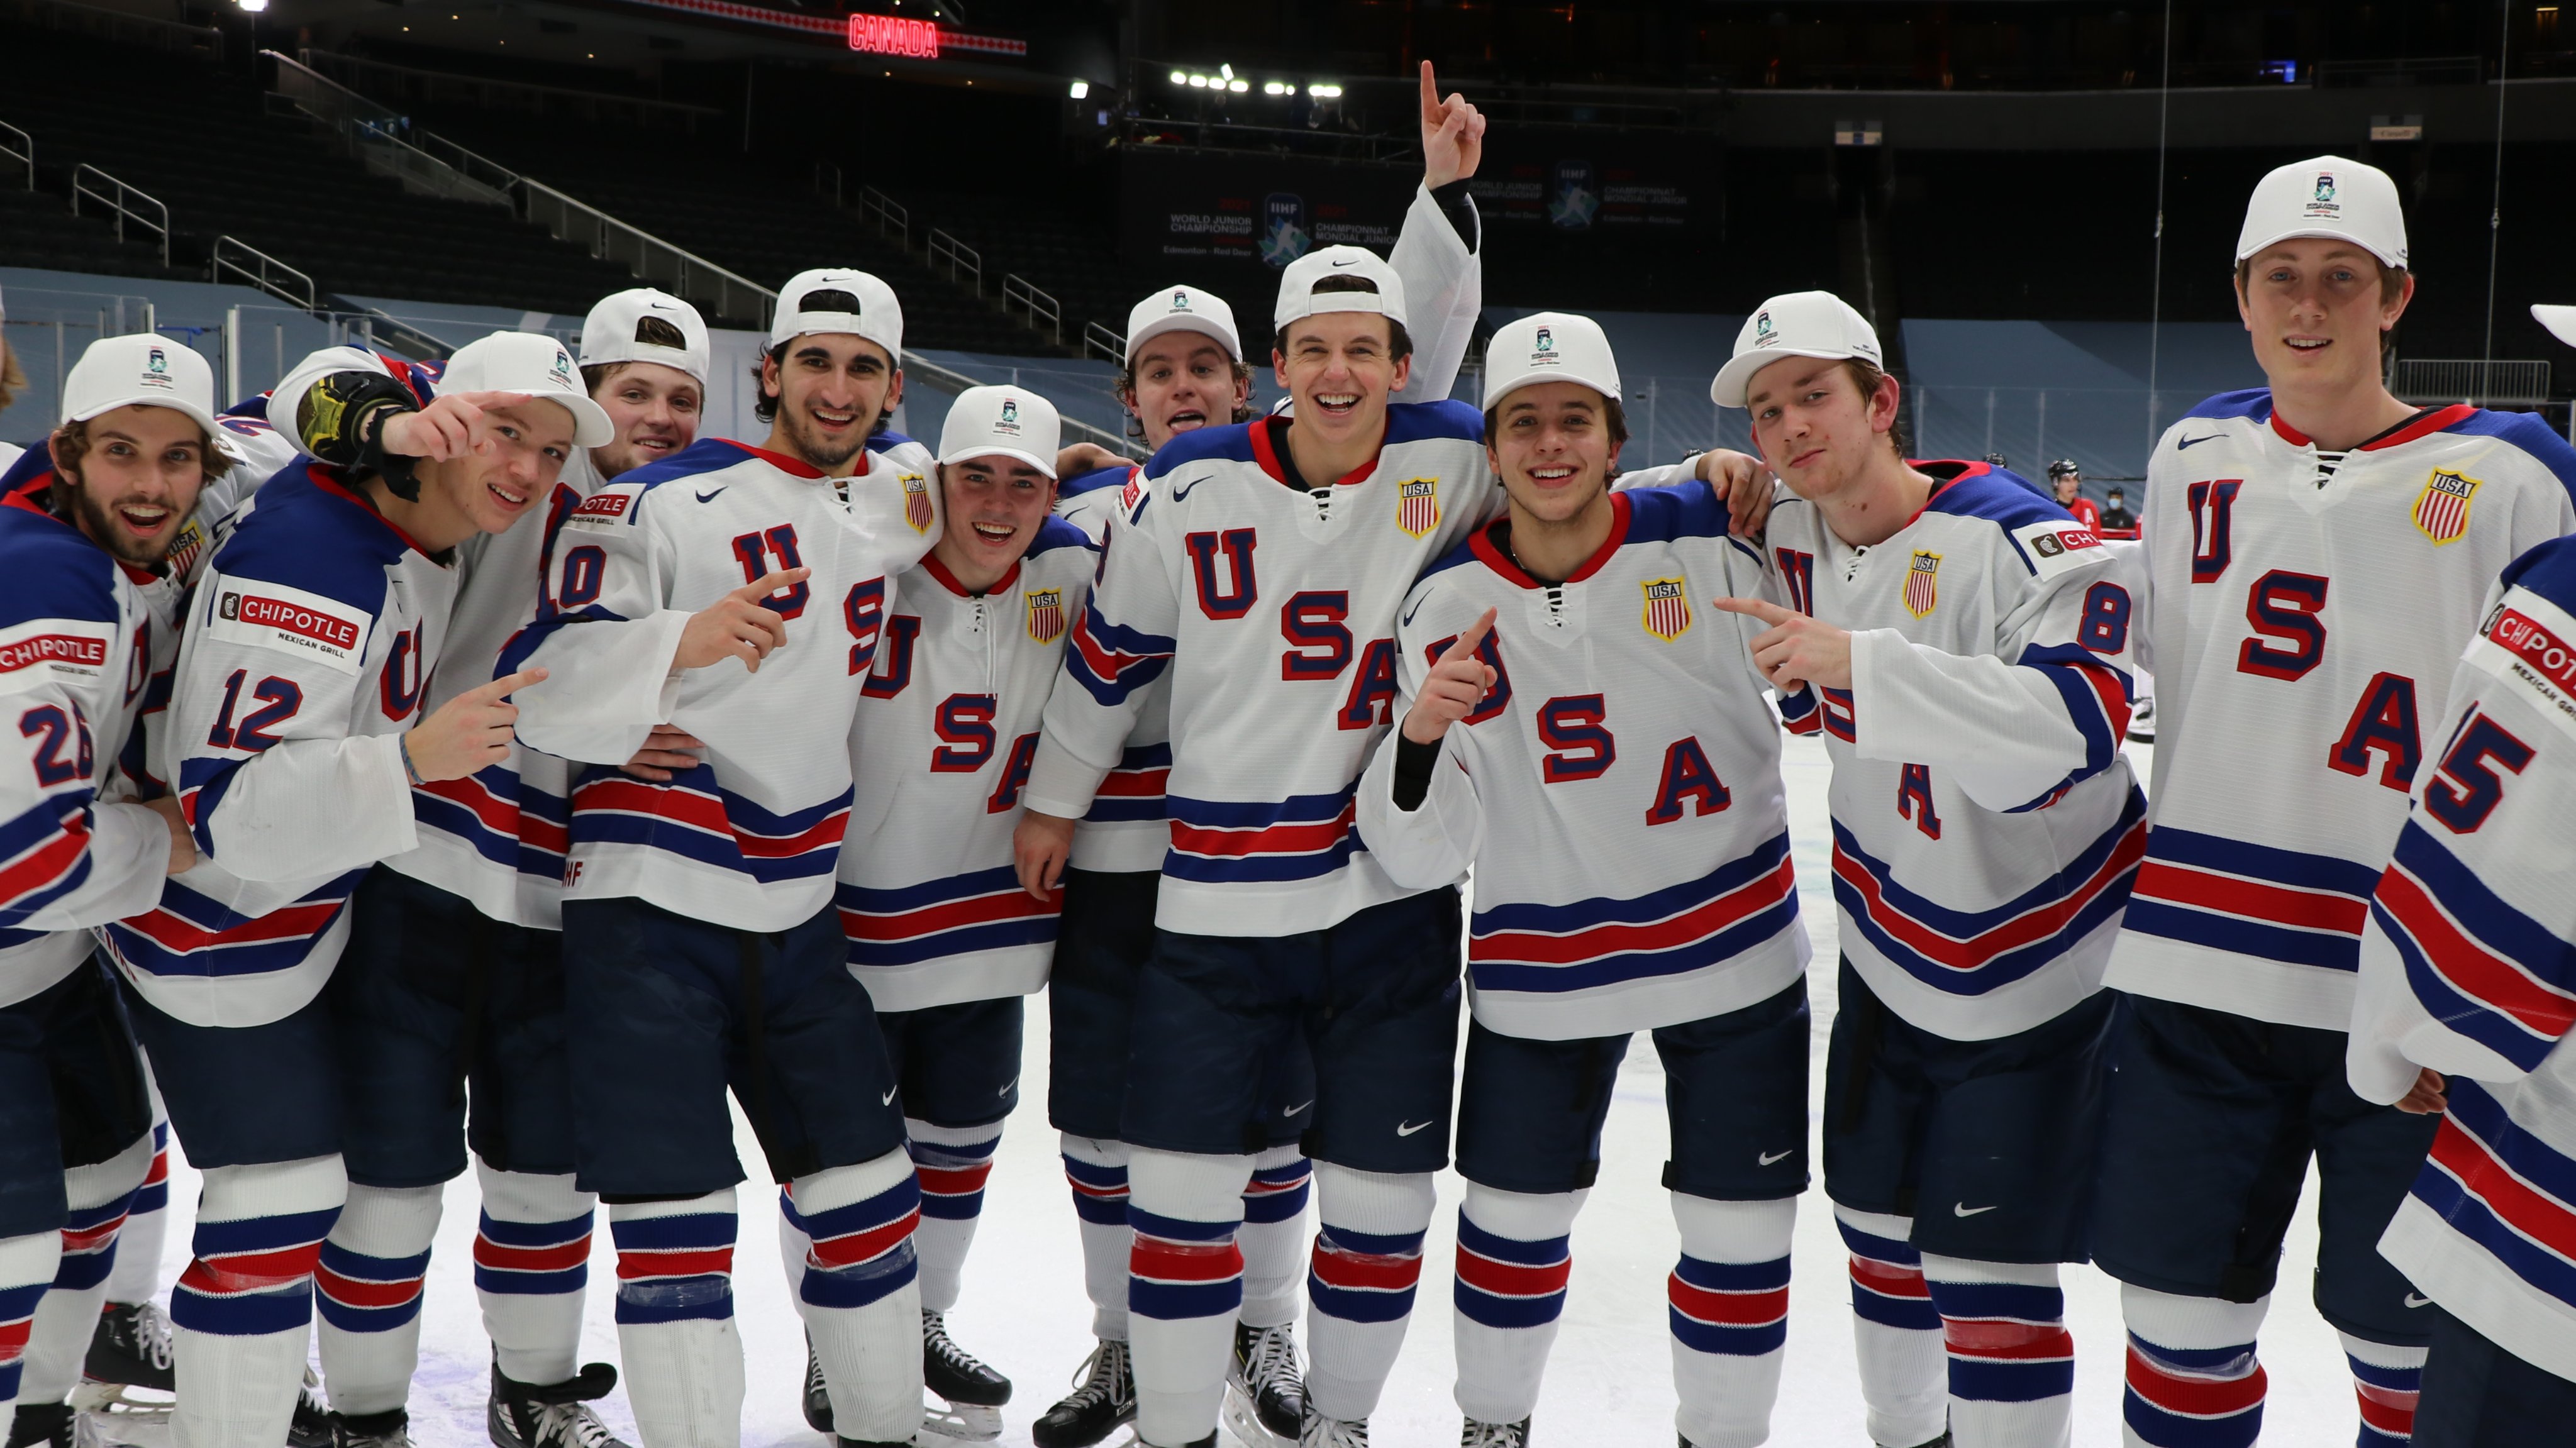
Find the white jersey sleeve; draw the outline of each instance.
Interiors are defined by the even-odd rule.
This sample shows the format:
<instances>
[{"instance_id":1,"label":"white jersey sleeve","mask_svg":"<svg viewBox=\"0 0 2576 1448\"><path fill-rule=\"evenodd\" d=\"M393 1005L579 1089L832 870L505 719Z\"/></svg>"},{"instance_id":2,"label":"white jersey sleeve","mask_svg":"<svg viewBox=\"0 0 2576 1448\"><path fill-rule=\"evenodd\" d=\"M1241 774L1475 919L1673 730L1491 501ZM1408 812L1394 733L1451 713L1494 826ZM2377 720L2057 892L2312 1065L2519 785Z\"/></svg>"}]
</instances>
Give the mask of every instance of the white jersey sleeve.
<instances>
[{"instance_id":1,"label":"white jersey sleeve","mask_svg":"<svg viewBox=\"0 0 2576 1448\"><path fill-rule=\"evenodd\" d=\"M1426 188L1418 186L1388 259L1404 289L1409 331L1414 347L1407 385L1399 395L1407 403L1447 399L1467 354L1482 309L1481 218L1471 223L1479 236L1463 239ZM1476 217L1472 196L1464 201L1470 217Z\"/></svg>"},{"instance_id":2,"label":"white jersey sleeve","mask_svg":"<svg viewBox=\"0 0 2576 1448\"><path fill-rule=\"evenodd\" d=\"M554 585L549 607L507 649L496 667L505 672L542 666L549 677L517 696L519 738L532 748L577 761L619 765L634 755L657 724L670 720L681 681L673 662L692 611L668 606L677 561L675 541L667 532L641 525L652 482L620 480L601 489L572 510L551 542L543 574Z\"/></svg>"}]
</instances>

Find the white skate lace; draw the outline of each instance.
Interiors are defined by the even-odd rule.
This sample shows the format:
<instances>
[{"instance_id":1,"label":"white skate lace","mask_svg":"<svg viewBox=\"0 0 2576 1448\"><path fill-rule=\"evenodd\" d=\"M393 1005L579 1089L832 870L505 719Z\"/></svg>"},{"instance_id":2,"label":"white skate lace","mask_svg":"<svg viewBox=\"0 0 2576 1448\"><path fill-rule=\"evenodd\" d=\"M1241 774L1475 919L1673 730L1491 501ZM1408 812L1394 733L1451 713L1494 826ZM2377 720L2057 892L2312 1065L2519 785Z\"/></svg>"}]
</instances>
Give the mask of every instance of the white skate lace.
<instances>
[{"instance_id":1,"label":"white skate lace","mask_svg":"<svg viewBox=\"0 0 2576 1448\"><path fill-rule=\"evenodd\" d=\"M1254 1392L1285 1377L1294 1377L1298 1366L1293 1330L1285 1326L1257 1328L1241 1365L1245 1386Z\"/></svg>"},{"instance_id":2,"label":"white skate lace","mask_svg":"<svg viewBox=\"0 0 2576 1448\"><path fill-rule=\"evenodd\" d=\"M171 1330L167 1317L155 1303L144 1303L138 1307L134 1321L137 1351L156 1369L170 1369L173 1363Z\"/></svg>"},{"instance_id":3,"label":"white skate lace","mask_svg":"<svg viewBox=\"0 0 2576 1448\"><path fill-rule=\"evenodd\" d=\"M945 1331L943 1314L924 1310L923 1315L923 1335L925 1347L944 1361L954 1366L980 1368L984 1365L955 1344Z\"/></svg>"},{"instance_id":4,"label":"white skate lace","mask_svg":"<svg viewBox=\"0 0 2576 1448\"><path fill-rule=\"evenodd\" d=\"M1520 1426L1484 1423L1469 1420L1465 1422L1460 1441L1460 1448L1526 1448L1526 1439Z\"/></svg>"},{"instance_id":5,"label":"white skate lace","mask_svg":"<svg viewBox=\"0 0 2576 1448\"><path fill-rule=\"evenodd\" d=\"M1070 1379L1076 1391L1065 1401L1085 1406L1117 1400L1121 1370L1128 1352L1128 1344L1123 1341L1103 1340Z\"/></svg>"},{"instance_id":6,"label":"white skate lace","mask_svg":"<svg viewBox=\"0 0 2576 1448\"><path fill-rule=\"evenodd\" d=\"M539 1409L538 1444L558 1445L562 1448L624 1448L614 1434L586 1403L551 1404Z\"/></svg>"},{"instance_id":7,"label":"white skate lace","mask_svg":"<svg viewBox=\"0 0 2576 1448\"><path fill-rule=\"evenodd\" d=\"M1365 1421L1352 1422L1325 1417L1310 1410L1303 1423L1299 1439L1299 1448L1369 1448L1368 1426Z\"/></svg>"}]
</instances>

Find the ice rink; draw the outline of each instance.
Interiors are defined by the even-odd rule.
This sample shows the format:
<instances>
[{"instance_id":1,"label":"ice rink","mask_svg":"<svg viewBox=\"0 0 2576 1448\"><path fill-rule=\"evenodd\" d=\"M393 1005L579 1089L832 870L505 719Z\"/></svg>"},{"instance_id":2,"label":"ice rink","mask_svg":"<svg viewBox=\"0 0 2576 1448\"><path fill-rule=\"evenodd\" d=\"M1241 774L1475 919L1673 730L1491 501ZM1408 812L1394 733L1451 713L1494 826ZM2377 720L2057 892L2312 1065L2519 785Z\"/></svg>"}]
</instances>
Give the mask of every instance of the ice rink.
<instances>
[{"instance_id":1,"label":"ice rink","mask_svg":"<svg viewBox=\"0 0 2576 1448\"><path fill-rule=\"evenodd\" d=\"M1630 1051L1604 1138L1601 1179L1574 1231L1573 1287L1532 1430L1535 1445L1667 1445L1674 1441L1664 1283L1678 1245L1659 1175L1667 1151L1660 1070L1651 1047ZM1091 1346L1073 1213L1044 1104L1048 1043L1042 999L1032 999L1022 1103L1001 1143L952 1335L1016 1382L1002 1444L1028 1445L1028 1423L1057 1398ZM1772 1443L1866 1448L1847 1302L1845 1259L1820 1185L1800 1201L1785 1374ZM745 1445L821 1445L797 1410L804 1345L776 1258L776 1200L749 1129L737 1114L737 1138L746 1170L736 1264L737 1318L748 1362ZM423 1358L411 1401L412 1433L423 1448L466 1448L483 1443L488 1359L468 1270L477 1205L471 1172L451 1185L430 1271ZM2316 1234L2311 1206L2304 1203L2288 1242L2281 1289L2261 1341L2271 1385L2263 1442L2276 1448L2343 1448L2355 1439L2354 1397L2336 1338L2307 1300ZM1453 1403L1450 1285L1458 1178L1443 1173L1412 1330L1371 1430L1377 1448L1432 1448L1456 1443L1460 1417ZM1785 760L1804 918L1814 944L1814 1111L1820 1111L1826 1027L1833 1015L1835 941L1825 791L1829 769L1821 743L1791 738ZM2098 1448L2119 1444L2122 1341L2116 1283L2087 1266L2066 1269L2069 1325L2078 1346L2075 1443ZM610 1303L615 1263L603 1212L594 1235L586 1357L618 1360ZM165 1285L184 1267L196 1179L173 1152ZM622 1390L599 1407L622 1436L633 1431ZM2149 751L2131 747L2142 777Z\"/></svg>"}]
</instances>

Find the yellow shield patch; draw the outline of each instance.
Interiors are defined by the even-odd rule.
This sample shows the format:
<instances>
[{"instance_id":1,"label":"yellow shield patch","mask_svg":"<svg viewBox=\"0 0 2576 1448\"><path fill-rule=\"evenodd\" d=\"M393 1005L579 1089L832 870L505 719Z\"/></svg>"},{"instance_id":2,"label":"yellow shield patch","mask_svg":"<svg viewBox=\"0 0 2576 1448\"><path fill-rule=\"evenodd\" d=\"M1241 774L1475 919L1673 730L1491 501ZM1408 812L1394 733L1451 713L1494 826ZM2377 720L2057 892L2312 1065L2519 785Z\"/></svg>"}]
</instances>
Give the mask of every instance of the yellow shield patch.
<instances>
[{"instance_id":1,"label":"yellow shield patch","mask_svg":"<svg viewBox=\"0 0 2576 1448\"><path fill-rule=\"evenodd\" d=\"M1917 550L1912 552L1903 586L1902 601L1907 610L1918 619L1927 616L1937 606L1937 575L1943 555Z\"/></svg>"},{"instance_id":2,"label":"yellow shield patch","mask_svg":"<svg viewBox=\"0 0 2576 1448\"><path fill-rule=\"evenodd\" d=\"M1438 525L1440 514L1436 478L1413 478L1400 483L1397 522L1400 530L1414 538L1422 538Z\"/></svg>"},{"instance_id":3,"label":"yellow shield patch","mask_svg":"<svg viewBox=\"0 0 2576 1448\"><path fill-rule=\"evenodd\" d=\"M1676 577L1642 581L1643 600L1642 625L1647 632L1667 642L1675 641L1690 628L1692 621L1684 580Z\"/></svg>"},{"instance_id":4,"label":"yellow shield patch","mask_svg":"<svg viewBox=\"0 0 2576 1448\"><path fill-rule=\"evenodd\" d=\"M904 473L900 480L905 493L905 521L918 534L925 533L934 521L934 514L926 479L920 474Z\"/></svg>"},{"instance_id":5,"label":"yellow shield patch","mask_svg":"<svg viewBox=\"0 0 2576 1448\"><path fill-rule=\"evenodd\" d=\"M2482 482L2453 470L2437 469L2432 472L2414 504L2412 518L2415 525L2437 546L2456 541L2465 534L2471 503Z\"/></svg>"},{"instance_id":6,"label":"yellow shield patch","mask_svg":"<svg viewBox=\"0 0 2576 1448\"><path fill-rule=\"evenodd\" d=\"M1027 634L1035 641L1042 644L1051 644L1061 637L1065 628L1062 590L1058 589L1030 590L1025 593Z\"/></svg>"}]
</instances>

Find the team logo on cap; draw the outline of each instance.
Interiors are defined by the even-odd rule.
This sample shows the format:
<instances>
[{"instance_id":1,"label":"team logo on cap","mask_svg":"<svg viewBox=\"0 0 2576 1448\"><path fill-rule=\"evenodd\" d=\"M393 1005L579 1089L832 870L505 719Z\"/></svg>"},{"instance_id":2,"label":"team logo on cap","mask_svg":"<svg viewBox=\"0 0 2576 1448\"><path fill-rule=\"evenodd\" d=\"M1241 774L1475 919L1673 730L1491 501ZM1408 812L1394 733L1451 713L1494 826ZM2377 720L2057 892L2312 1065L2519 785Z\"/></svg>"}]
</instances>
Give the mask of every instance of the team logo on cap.
<instances>
[{"instance_id":1,"label":"team logo on cap","mask_svg":"<svg viewBox=\"0 0 2576 1448\"><path fill-rule=\"evenodd\" d=\"M1025 594L1027 614L1027 634L1038 644L1052 644L1065 632L1062 589L1028 590Z\"/></svg>"},{"instance_id":2,"label":"team logo on cap","mask_svg":"<svg viewBox=\"0 0 2576 1448\"><path fill-rule=\"evenodd\" d=\"M1550 328L1543 326L1537 329L1535 336L1534 351L1540 353L1553 352L1553 343L1552 332Z\"/></svg>"},{"instance_id":3,"label":"team logo on cap","mask_svg":"<svg viewBox=\"0 0 2576 1448\"><path fill-rule=\"evenodd\" d=\"M1186 289L1176 289L1172 296L1170 304L1171 309L1175 311L1185 311L1190 309L1190 297Z\"/></svg>"},{"instance_id":4,"label":"team logo on cap","mask_svg":"<svg viewBox=\"0 0 2576 1448\"><path fill-rule=\"evenodd\" d=\"M168 362L163 348L154 345L147 350L146 369L137 379L138 385L166 390L174 385L169 375Z\"/></svg>"},{"instance_id":5,"label":"team logo on cap","mask_svg":"<svg viewBox=\"0 0 2576 1448\"><path fill-rule=\"evenodd\" d=\"M934 521L934 513L925 476L915 473L903 473L899 479L905 494L904 520L918 534L924 534Z\"/></svg>"},{"instance_id":6,"label":"team logo on cap","mask_svg":"<svg viewBox=\"0 0 2576 1448\"><path fill-rule=\"evenodd\" d=\"M1005 398L1002 402L998 418L995 423L995 430L1017 434L1020 430L1018 420L1018 407L1015 399Z\"/></svg>"},{"instance_id":7,"label":"team logo on cap","mask_svg":"<svg viewBox=\"0 0 2576 1448\"><path fill-rule=\"evenodd\" d=\"M1757 314L1755 321L1755 336L1751 345L1758 347L1768 347L1776 344L1779 336L1774 330L1767 310Z\"/></svg>"},{"instance_id":8,"label":"team logo on cap","mask_svg":"<svg viewBox=\"0 0 2576 1448\"><path fill-rule=\"evenodd\" d=\"M2337 200L2337 184L2332 172L2320 172L2316 177L2310 201L2304 206L2304 214L2310 217L2331 217L2339 214L2340 206Z\"/></svg>"},{"instance_id":9,"label":"team logo on cap","mask_svg":"<svg viewBox=\"0 0 2576 1448\"><path fill-rule=\"evenodd\" d=\"M147 360L148 370L156 374L166 374L168 369L166 357L162 348L156 346L149 349Z\"/></svg>"},{"instance_id":10,"label":"team logo on cap","mask_svg":"<svg viewBox=\"0 0 2576 1448\"><path fill-rule=\"evenodd\" d=\"M1436 527L1440 516L1436 478L1413 478L1400 483L1397 522L1400 530L1412 537L1419 539Z\"/></svg>"},{"instance_id":11,"label":"team logo on cap","mask_svg":"<svg viewBox=\"0 0 2576 1448\"><path fill-rule=\"evenodd\" d=\"M2412 518L2416 526L2437 546L2456 541L2465 534L2472 498L2483 482L2452 470L2433 470L2414 504Z\"/></svg>"},{"instance_id":12,"label":"team logo on cap","mask_svg":"<svg viewBox=\"0 0 2576 1448\"><path fill-rule=\"evenodd\" d=\"M549 374L551 380L568 389L572 387L573 375L573 365L569 353L559 346Z\"/></svg>"},{"instance_id":13,"label":"team logo on cap","mask_svg":"<svg viewBox=\"0 0 2576 1448\"><path fill-rule=\"evenodd\" d=\"M1940 554L1918 550L1912 552L1902 589L1902 603L1909 613L1919 619L1931 613L1937 605L1937 575L1942 559Z\"/></svg>"},{"instance_id":14,"label":"team logo on cap","mask_svg":"<svg viewBox=\"0 0 2576 1448\"><path fill-rule=\"evenodd\" d=\"M1646 632L1667 642L1675 641L1690 628L1692 621L1684 580L1679 578L1661 578L1641 582L1643 608L1641 622Z\"/></svg>"}]
</instances>

